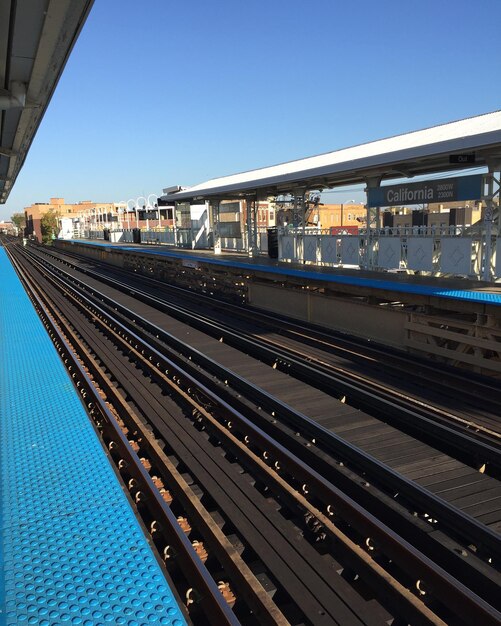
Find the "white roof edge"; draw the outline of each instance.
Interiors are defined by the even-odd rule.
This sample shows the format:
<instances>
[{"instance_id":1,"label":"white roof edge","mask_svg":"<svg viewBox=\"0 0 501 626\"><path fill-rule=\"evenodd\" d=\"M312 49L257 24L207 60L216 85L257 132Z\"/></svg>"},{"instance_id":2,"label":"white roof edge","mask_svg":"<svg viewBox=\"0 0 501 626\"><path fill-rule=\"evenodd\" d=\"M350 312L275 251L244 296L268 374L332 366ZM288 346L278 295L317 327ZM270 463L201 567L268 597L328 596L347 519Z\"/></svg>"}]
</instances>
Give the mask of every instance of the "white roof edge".
<instances>
[{"instance_id":1,"label":"white roof edge","mask_svg":"<svg viewBox=\"0 0 501 626\"><path fill-rule=\"evenodd\" d=\"M501 110L496 111L394 136L328 152L279 164L212 179L187 188L183 192L171 194L171 199L214 193L217 188L223 192L252 182L256 187L296 178L298 174L321 175L323 170L334 172L352 168L356 164L356 168L369 167L377 167L397 160L436 154L444 150L474 149L501 142Z\"/></svg>"}]
</instances>

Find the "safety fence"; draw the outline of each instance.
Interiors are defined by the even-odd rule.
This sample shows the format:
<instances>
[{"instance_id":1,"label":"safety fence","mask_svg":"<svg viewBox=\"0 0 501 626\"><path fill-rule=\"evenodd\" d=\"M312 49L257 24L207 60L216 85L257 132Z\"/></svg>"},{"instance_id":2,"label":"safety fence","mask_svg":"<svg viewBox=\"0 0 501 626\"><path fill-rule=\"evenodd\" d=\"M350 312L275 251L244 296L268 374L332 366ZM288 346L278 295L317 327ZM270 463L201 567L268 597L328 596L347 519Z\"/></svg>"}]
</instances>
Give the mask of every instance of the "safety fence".
<instances>
[{"instance_id":1,"label":"safety fence","mask_svg":"<svg viewBox=\"0 0 501 626\"><path fill-rule=\"evenodd\" d=\"M162 244L175 246L183 248L213 248L213 233L194 233L193 229L185 228L161 228L163 229L141 230L140 235L140 242L144 244ZM82 236L87 239L108 240L114 243L134 243L134 232L139 229L120 229L110 230L104 229L102 230L85 230ZM243 252L248 250L247 233L243 232L241 237L220 237L221 249L232 251ZM259 253L268 254L268 236L267 229L258 229L254 249Z\"/></svg>"},{"instance_id":2,"label":"safety fence","mask_svg":"<svg viewBox=\"0 0 501 626\"><path fill-rule=\"evenodd\" d=\"M490 265L490 276L501 279L501 238L495 233L491 235L489 246L484 234L468 232L465 228L453 227L438 228L434 227L388 228L357 234L334 234L329 229L295 229L289 228L278 228L278 257L280 261L325 266L363 268L390 271L408 271L436 274L447 274L480 278L485 275L485 258ZM210 248L214 245L212 232L194 241L191 230L164 228L140 231L139 238L136 229L85 231L84 236L89 239L107 240L114 242L166 245L183 248ZM240 237L220 237L221 249L227 251L246 252L249 248L246 232ZM253 247L257 254L268 254L268 229L258 229Z\"/></svg>"},{"instance_id":3,"label":"safety fence","mask_svg":"<svg viewBox=\"0 0 501 626\"><path fill-rule=\"evenodd\" d=\"M460 276L479 277L483 275L485 259L488 255L492 276L501 278L501 238L495 234L490 236L490 246L482 234L457 234L458 229L454 228L441 230L424 228L409 229L407 234L394 234L384 230L355 235L331 234L324 231L306 232L301 229L286 229L279 234L279 259L286 262L297 262L314 265L343 266L387 270L407 270L438 274L451 274Z\"/></svg>"}]
</instances>

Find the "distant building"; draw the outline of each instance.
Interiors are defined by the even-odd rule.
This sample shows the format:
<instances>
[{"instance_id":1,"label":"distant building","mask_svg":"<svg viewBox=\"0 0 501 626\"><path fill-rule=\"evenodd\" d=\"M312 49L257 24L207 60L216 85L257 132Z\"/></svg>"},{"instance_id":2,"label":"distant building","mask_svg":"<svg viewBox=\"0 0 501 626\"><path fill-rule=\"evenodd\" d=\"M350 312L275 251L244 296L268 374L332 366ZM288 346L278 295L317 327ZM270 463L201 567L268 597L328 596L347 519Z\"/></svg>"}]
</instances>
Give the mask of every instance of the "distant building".
<instances>
[{"instance_id":1,"label":"distant building","mask_svg":"<svg viewBox=\"0 0 501 626\"><path fill-rule=\"evenodd\" d=\"M364 204L348 202L350 203L332 204L326 204L320 205L311 211L308 225L314 225L320 228L324 229L348 227L361 227L365 226L367 211Z\"/></svg>"},{"instance_id":2,"label":"distant building","mask_svg":"<svg viewBox=\"0 0 501 626\"><path fill-rule=\"evenodd\" d=\"M447 228L451 226L464 227L469 227L482 219L482 203L478 201L473 201L469 202L431 203L420 209L412 209L408 207L390 207L382 213L382 227L399 228L409 228L415 226L423 226L441 228Z\"/></svg>"},{"instance_id":3,"label":"distant building","mask_svg":"<svg viewBox=\"0 0 501 626\"><path fill-rule=\"evenodd\" d=\"M52 210L57 214L59 220L64 219L71 219L74 225L75 230L79 230L86 222L90 224L92 219L102 219L105 215L111 222L117 215L117 205L113 203L96 203L89 201L84 201L74 204L68 203L62 198L53 197L48 203L35 203L24 209L26 225L26 234L33 236L40 241L42 240L41 223L42 216Z\"/></svg>"},{"instance_id":4,"label":"distant building","mask_svg":"<svg viewBox=\"0 0 501 626\"><path fill-rule=\"evenodd\" d=\"M24 209L26 224L26 234L33 236L42 241L41 222L42 216L51 210L57 213L59 221L71 219L75 233L82 233L87 230L102 230L106 228L145 228L159 225L163 227L172 225L172 209L165 207L159 208L149 211L144 207L138 207L137 210L127 211L125 206L119 203L102 203L86 200L75 203L66 203L63 198L54 197L47 203L35 203Z\"/></svg>"},{"instance_id":5,"label":"distant building","mask_svg":"<svg viewBox=\"0 0 501 626\"><path fill-rule=\"evenodd\" d=\"M8 221L0 221L0 233L3 234L16 235L17 233L17 228L12 222Z\"/></svg>"},{"instance_id":6,"label":"distant building","mask_svg":"<svg viewBox=\"0 0 501 626\"><path fill-rule=\"evenodd\" d=\"M366 209L364 204L351 202L339 204L309 204L306 213L306 227L315 227L323 230L334 228L347 227L351 230L365 225L366 217ZM292 203L288 201L285 203L277 203L276 210L276 223L278 226L293 225L294 222L293 215Z\"/></svg>"}]
</instances>

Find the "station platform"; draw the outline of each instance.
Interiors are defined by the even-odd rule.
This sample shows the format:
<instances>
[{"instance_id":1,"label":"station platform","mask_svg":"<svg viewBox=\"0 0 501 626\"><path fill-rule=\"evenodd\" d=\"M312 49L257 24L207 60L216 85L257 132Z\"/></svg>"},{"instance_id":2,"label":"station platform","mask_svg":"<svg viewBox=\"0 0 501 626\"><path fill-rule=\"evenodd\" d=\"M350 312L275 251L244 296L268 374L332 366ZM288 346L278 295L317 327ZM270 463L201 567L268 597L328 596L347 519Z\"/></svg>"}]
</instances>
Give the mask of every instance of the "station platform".
<instances>
[{"instance_id":1,"label":"station platform","mask_svg":"<svg viewBox=\"0 0 501 626\"><path fill-rule=\"evenodd\" d=\"M94 626L105 624L136 626L148 624L183 626L186 621L101 444L57 353L5 253L0 247L0 533L0 625L36 624L40 626L71 624Z\"/></svg>"},{"instance_id":2,"label":"station platform","mask_svg":"<svg viewBox=\"0 0 501 626\"><path fill-rule=\"evenodd\" d=\"M212 250L188 250L158 245L124 244L90 240L72 240L76 244L94 246L121 251L182 259L196 263L197 261L218 266L225 266L289 278L299 279L305 283L309 281L320 281L334 285L345 286L413 296L422 296L455 300L501 306L501 284L485 284L478 281L456 278L441 278L409 275L402 273L379 272L345 268L338 268L283 262L262 255L251 258L242 253L232 253L224 252L216 256Z\"/></svg>"},{"instance_id":3,"label":"station platform","mask_svg":"<svg viewBox=\"0 0 501 626\"><path fill-rule=\"evenodd\" d=\"M402 351L488 375L501 376L501 284L483 282L457 277L438 277L282 262L263 255L251 259L243 253L225 252L216 256L212 250L190 250L155 244L128 244L89 240L55 240L55 247L63 252L74 252L88 259L90 272L94 261L163 281L190 291L271 312Z\"/></svg>"}]
</instances>

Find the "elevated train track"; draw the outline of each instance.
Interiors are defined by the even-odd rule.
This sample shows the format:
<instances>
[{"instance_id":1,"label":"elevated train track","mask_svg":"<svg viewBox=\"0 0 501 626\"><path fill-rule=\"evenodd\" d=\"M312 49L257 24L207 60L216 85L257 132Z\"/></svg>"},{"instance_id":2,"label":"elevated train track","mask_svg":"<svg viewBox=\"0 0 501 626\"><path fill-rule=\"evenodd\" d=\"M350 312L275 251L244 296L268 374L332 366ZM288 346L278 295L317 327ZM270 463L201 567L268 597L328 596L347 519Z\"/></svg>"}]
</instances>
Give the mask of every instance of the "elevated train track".
<instances>
[{"instance_id":1,"label":"elevated train track","mask_svg":"<svg viewBox=\"0 0 501 626\"><path fill-rule=\"evenodd\" d=\"M20 273L37 273L36 279L26 278L53 314L101 389L127 430L134 434L133 445L152 455L155 475L165 473L170 460L186 483L173 488L174 508L201 509L194 496L199 493L202 505L209 502L241 544L241 553L225 557L208 530L212 525L208 509L196 522L197 531L212 548L207 562L217 576L222 568L236 593L236 614L245 622L268 615L267 624L282 620L294 623L376 623L392 617L412 623L475 623L480 614L484 623L497 623L496 592L499 582L499 542L495 531L412 481L303 414L190 346L161 327L162 312L152 316L152 309L141 303L142 316L118 300L108 287L85 286L83 277L68 276L32 255L30 260L9 245ZM246 582L230 566L239 556L251 572L259 561L264 587L273 588L273 593L263 595L259 584ZM496 463L496 446L471 439L472 445L491 449L493 467ZM318 394L319 405L330 411L324 397ZM165 475L160 482L170 487L173 477ZM146 431L138 432L142 421L150 424ZM255 599L251 589L261 591L260 601ZM492 482L491 489L497 489L497 480L481 477ZM260 363L264 376L269 368ZM343 412L349 423L350 410ZM300 581L296 572L304 571Z\"/></svg>"},{"instance_id":2,"label":"elevated train track","mask_svg":"<svg viewBox=\"0 0 501 626\"><path fill-rule=\"evenodd\" d=\"M396 351L305 326L269 313L217 300L210 296L202 296L151 278L117 270L107 264L91 263L75 254L76 261L69 261L72 255L43 251L47 254L108 285L129 294L132 287L134 297L214 337L219 338L266 362L339 398L354 407L374 413L377 395L386 420L403 420L402 409L412 411L412 417L407 426L422 433L427 430L430 438L452 445L455 440L461 447L461 437L456 438L440 425L460 431L469 430L468 436L497 447L501 439L501 402L496 382L470 373L466 375L445 365L432 365L423 359L403 356ZM489 449L478 446L479 466L490 461ZM436 432L424 425L427 419L437 424ZM488 467L496 474L500 468ZM424 420L415 419L418 412ZM468 444L468 455L473 452Z\"/></svg>"},{"instance_id":3,"label":"elevated train track","mask_svg":"<svg viewBox=\"0 0 501 626\"><path fill-rule=\"evenodd\" d=\"M299 359L347 380L351 374L353 384L382 389L397 402L405 402L416 409L433 411L433 419L441 421L451 427L468 428L480 439L490 443L501 440L501 405L496 382L470 372L466 373L445 364L431 364L429 360L415 356L411 358L387 347L380 347L373 343L346 336L257 309L216 299L216 294L204 295L144 275L138 276L133 272L120 270L108 264L92 261L77 254L40 249L44 254L127 293L133 288L135 297L149 303L213 336L222 337L228 342L232 340L231 330L236 330L250 338L246 350L258 340L282 352L285 359ZM294 374L288 362L287 373ZM332 377L327 387L332 388ZM346 395L342 387L339 394ZM210 294L210 284L205 291Z\"/></svg>"},{"instance_id":4,"label":"elevated train track","mask_svg":"<svg viewBox=\"0 0 501 626\"><path fill-rule=\"evenodd\" d=\"M415 440L403 438L368 419L368 415L362 413L357 415L337 403L321 404L319 416L328 419L333 410L338 412L337 420L341 437L369 451L369 459L360 457L347 442L333 436L334 428L326 435L326 423L321 420L306 420L304 415L293 414L288 407L278 405L274 399L251 384L247 392L259 397L259 405L268 408L269 412L289 416L291 427L299 430L329 454L336 454L347 464L362 474L378 465L378 482L391 495L397 494L400 500L408 490L414 491L413 502L422 501L420 509L422 515L443 521L449 516L449 508L444 500L450 500L455 508L457 498L464 498L465 513L470 513L469 506L474 506L477 514L484 521L494 524L493 541L486 539L493 546L497 545L496 524L498 517L496 502L499 496L495 482L455 461L447 455L437 455L436 450L427 446L419 446ZM498 464L498 452L495 447L475 443L469 435L461 435L459 439L463 446L461 453L469 463L475 464L477 458L490 458L495 471ZM207 360L195 350L185 346L170 335L166 341L174 341L176 349L187 355L191 362L202 363ZM226 381L230 380L233 387L241 391L246 383L231 370L219 367L219 378ZM390 453L395 447L399 450L402 445L411 448L398 457L393 464L397 472L391 470L391 460L388 466L386 450L387 440L392 444L389 449ZM428 419L420 424L418 416L410 413L408 417L418 424L417 432L424 430L431 425ZM457 445L450 446L450 431L443 427L439 432L445 439L449 451L457 451ZM412 480L417 472L419 479L418 484L404 479L402 473ZM439 497L430 502L429 490L436 492ZM346 429L352 424L361 425L353 433ZM311 401L306 388L300 393L306 395L305 406ZM487 503L481 506L482 492L486 493ZM462 521L458 526L463 530L471 523ZM424 497L421 493L419 482L426 488ZM133 314L136 325L140 323L137 315ZM193 332L189 330L190 340L193 345ZM229 358L235 361L238 357L231 353ZM215 363L211 362L209 367L214 369ZM405 468L399 460L402 456ZM370 395L374 404L377 399ZM378 459L385 462L377 464ZM478 498L481 504L476 506ZM492 503L495 509L489 509ZM215 343L216 349L221 347Z\"/></svg>"}]
</instances>

